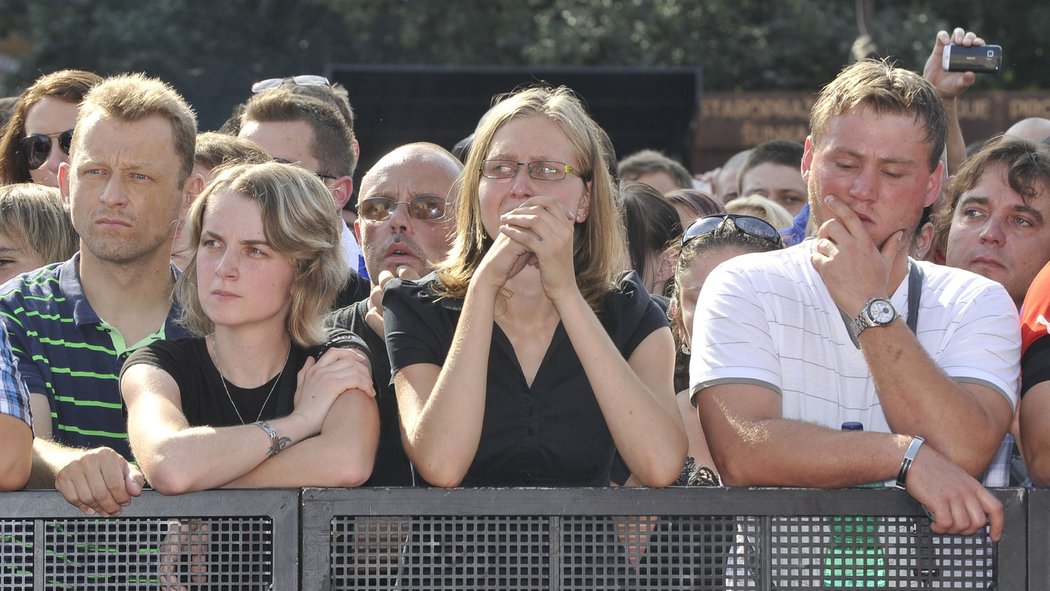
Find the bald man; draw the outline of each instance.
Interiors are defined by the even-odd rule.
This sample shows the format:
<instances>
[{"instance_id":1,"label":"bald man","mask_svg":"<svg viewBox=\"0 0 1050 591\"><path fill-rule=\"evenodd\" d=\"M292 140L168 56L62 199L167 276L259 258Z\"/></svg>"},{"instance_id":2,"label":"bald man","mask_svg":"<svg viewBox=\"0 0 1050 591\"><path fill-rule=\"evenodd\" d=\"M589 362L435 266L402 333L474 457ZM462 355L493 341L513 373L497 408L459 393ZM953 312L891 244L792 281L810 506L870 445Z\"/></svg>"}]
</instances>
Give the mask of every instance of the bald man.
<instances>
[{"instance_id":1,"label":"bald man","mask_svg":"<svg viewBox=\"0 0 1050 591\"><path fill-rule=\"evenodd\" d=\"M1044 138L1050 137L1050 119L1039 117L1030 117L1021 120L1015 123L1006 131L1004 135L1020 138L1032 142L1037 143L1041 142Z\"/></svg>"},{"instance_id":2,"label":"bald man","mask_svg":"<svg viewBox=\"0 0 1050 591\"><path fill-rule=\"evenodd\" d=\"M362 179L358 208L359 217L354 226L372 285L371 297L341 309L333 314L333 323L355 333L365 340L372 351L385 351L382 311L382 285L395 276L413 279L429 274L435 263L446 256L450 243L449 236L453 222L452 208L455 198L453 187L462 169L460 161L442 147L428 143L414 143L398 147L381 158ZM412 471L402 447L396 399L390 380L390 362L384 354L374 357L373 375L380 415L381 430L379 447L372 477L363 486L408 486L413 484Z\"/></svg>"}]
</instances>

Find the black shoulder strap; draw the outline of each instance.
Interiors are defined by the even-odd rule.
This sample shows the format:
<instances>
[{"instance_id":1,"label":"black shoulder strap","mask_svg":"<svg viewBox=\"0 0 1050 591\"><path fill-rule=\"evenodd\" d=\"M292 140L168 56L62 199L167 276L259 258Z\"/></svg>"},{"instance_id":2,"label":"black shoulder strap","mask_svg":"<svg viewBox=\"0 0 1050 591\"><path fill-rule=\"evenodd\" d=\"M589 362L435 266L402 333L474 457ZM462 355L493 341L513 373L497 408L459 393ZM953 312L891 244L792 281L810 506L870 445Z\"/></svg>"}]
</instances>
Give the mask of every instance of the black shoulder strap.
<instances>
[{"instance_id":1,"label":"black shoulder strap","mask_svg":"<svg viewBox=\"0 0 1050 591\"><path fill-rule=\"evenodd\" d=\"M906 323L909 328L913 333L917 333L917 324L922 287L924 280L924 272L916 261L909 259L908 292L908 303ZM850 337L854 345L859 349L860 345L850 329L852 321L850 317L844 312L839 310L845 326Z\"/></svg>"},{"instance_id":2,"label":"black shoulder strap","mask_svg":"<svg viewBox=\"0 0 1050 591\"><path fill-rule=\"evenodd\" d=\"M917 333L917 322L919 311L919 305L924 278L924 273L917 261L909 259L908 296L908 306L906 323L913 333Z\"/></svg>"}]
</instances>

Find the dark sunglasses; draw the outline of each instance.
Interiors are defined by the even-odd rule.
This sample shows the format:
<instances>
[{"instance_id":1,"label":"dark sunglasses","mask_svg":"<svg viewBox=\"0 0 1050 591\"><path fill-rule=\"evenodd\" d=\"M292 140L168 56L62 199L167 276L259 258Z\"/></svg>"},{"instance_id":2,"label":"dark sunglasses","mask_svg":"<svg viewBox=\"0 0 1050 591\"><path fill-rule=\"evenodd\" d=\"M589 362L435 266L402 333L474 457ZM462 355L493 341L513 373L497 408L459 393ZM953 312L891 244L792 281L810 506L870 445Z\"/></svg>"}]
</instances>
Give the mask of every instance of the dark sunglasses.
<instances>
[{"instance_id":1,"label":"dark sunglasses","mask_svg":"<svg viewBox=\"0 0 1050 591\"><path fill-rule=\"evenodd\" d=\"M323 76L311 75L299 75L294 77L282 78L273 78L267 79L254 83L251 88L252 93L256 94L266 90L276 88L288 81L295 86L331 86L329 80Z\"/></svg>"},{"instance_id":2,"label":"dark sunglasses","mask_svg":"<svg viewBox=\"0 0 1050 591\"><path fill-rule=\"evenodd\" d=\"M373 221L384 221L392 216L398 206L403 205L407 206L409 215L414 218L429 221L438 220L445 216L447 203L445 199L434 195L420 195L408 201L399 201L386 197L376 197L363 200L358 204L358 213L360 217Z\"/></svg>"},{"instance_id":3,"label":"dark sunglasses","mask_svg":"<svg viewBox=\"0 0 1050 591\"><path fill-rule=\"evenodd\" d=\"M682 241L683 247L695 238L717 232L728 222L732 223L733 228L748 235L768 241L779 246L783 245L781 236L777 229L764 220L753 216L734 214L717 214L703 217L692 223L683 235Z\"/></svg>"},{"instance_id":4,"label":"dark sunglasses","mask_svg":"<svg viewBox=\"0 0 1050 591\"><path fill-rule=\"evenodd\" d=\"M31 171L41 167L49 158L52 148L53 138L57 138L59 147L65 155L69 155L74 130L70 129L63 132L51 134L34 134L23 138L19 141L20 151Z\"/></svg>"}]
</instances>

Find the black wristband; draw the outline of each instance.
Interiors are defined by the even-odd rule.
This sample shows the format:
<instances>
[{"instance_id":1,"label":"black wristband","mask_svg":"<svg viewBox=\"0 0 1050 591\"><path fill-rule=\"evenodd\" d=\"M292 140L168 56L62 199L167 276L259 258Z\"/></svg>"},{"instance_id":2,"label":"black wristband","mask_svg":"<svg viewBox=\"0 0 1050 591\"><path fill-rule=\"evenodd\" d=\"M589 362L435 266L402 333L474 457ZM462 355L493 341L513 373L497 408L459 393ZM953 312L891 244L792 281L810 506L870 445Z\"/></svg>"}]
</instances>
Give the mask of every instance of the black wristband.
<instances>
[{"instance_id":1,"label":"black wristband","mask_svg":"<svg viewBox=\"0 0 1050 591\"><path fill-rule=\"evenodd\" d=\"M896 480L895 487L901 490L906 490L906 486L907 476L911 466L915 459L919 450L924 442L924 438L915 435L904 455Z\"/></svg>"}]
</instances>

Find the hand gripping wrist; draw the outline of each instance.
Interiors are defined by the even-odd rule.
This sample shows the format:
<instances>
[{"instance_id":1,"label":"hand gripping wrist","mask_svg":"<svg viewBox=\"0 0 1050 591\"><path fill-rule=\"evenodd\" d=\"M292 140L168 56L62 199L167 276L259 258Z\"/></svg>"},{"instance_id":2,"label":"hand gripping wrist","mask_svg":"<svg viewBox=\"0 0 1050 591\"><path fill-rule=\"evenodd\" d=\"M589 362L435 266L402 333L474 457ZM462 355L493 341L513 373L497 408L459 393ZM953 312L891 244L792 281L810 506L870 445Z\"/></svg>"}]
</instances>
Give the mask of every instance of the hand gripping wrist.
<instances>
[{"instance_id":1,"label":"hand gripping wrist","mask_svg":"<svg viewBox=\"0 0 1050 591\"><path fill-rule=\"evenodd\" d=\"M924 442L924 438L915 435L905 453L900 466L895 485L896 489L906 490L907 475L920 449Z\"/></svg>"}]
</instances>

